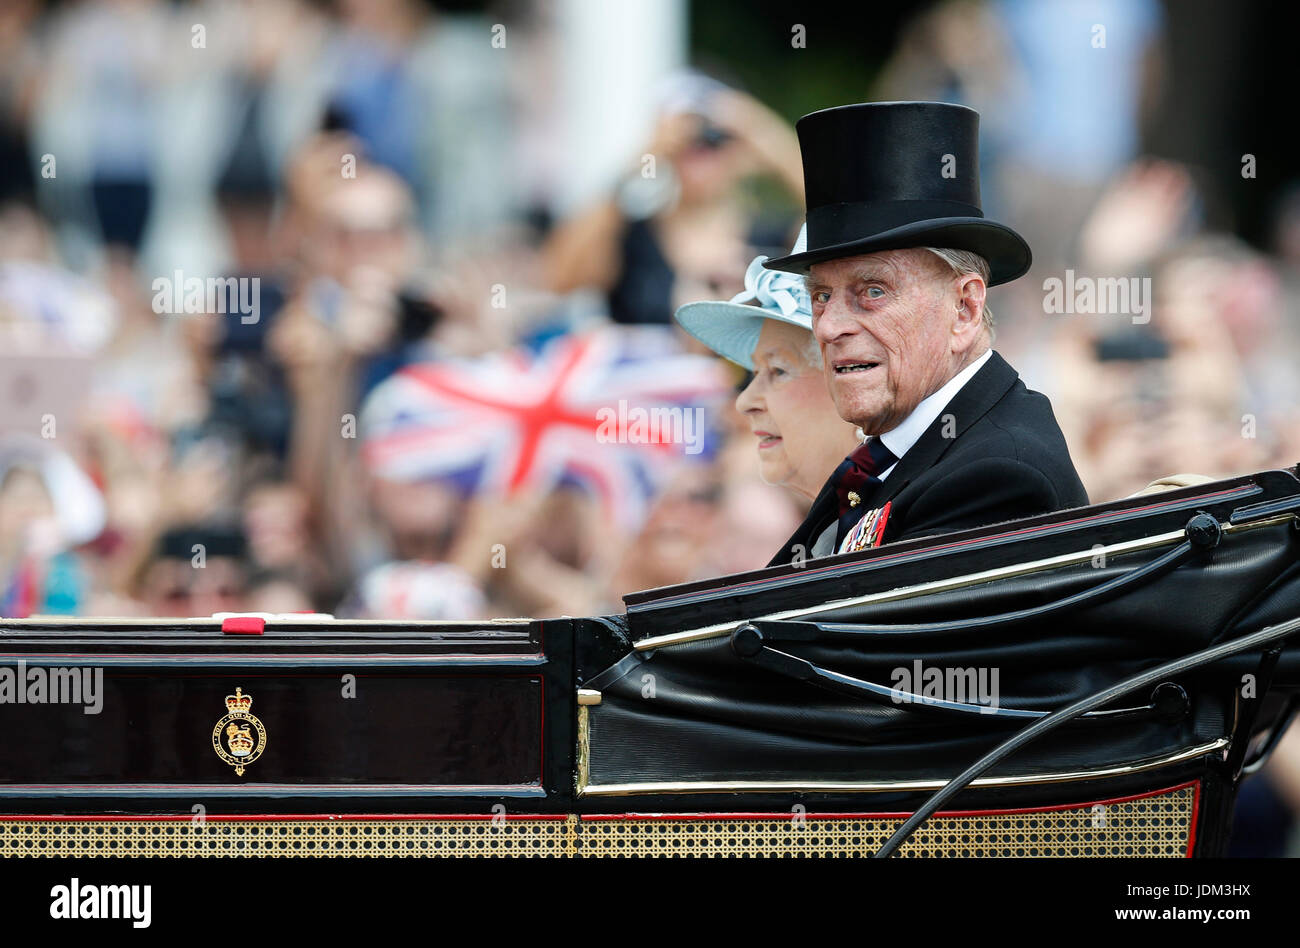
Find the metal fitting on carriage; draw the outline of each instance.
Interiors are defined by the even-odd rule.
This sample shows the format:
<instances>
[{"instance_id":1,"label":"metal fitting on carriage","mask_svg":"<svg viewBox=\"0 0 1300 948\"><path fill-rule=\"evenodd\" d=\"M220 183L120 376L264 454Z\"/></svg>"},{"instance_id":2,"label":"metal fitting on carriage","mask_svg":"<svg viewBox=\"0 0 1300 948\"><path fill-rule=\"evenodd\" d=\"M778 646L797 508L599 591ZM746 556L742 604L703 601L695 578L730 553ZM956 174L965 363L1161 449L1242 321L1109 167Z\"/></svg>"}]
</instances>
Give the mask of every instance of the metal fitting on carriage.
<instances>
[{"instance_id":1,"label":"metal fitting on carriage","mask_svg":"<svg viewBox=\"0 0 1300 948\"><path fill-rule=\"evenodd\" d=\"M731 646L735 654L740 657L751 657L757 655L764 646L764 638L762 633L757 627L750 623L744 623L734 630L731 636Z\"/></svg>"},{"instance_id":2,"label":"metal fitting on carriage","mask_svg":"<svg viewBox=\"0 0 1300 948\"><path fill-rule=\"evenodd\" d=\"M1151 697L1151 704L1157 716L1163 720L1170 723L1176 722L1187 716L1191 708L1190 698L1185 690L1179 685L1173 682L1161 682L1153 691Z\"/></svg>"},{"instance_id":3,"label":"metal fitting on carriage","mask_svg":"<svg viewBox=\"0 0 1300 948\"><path fill-rule=\"evenodd\" d=\"M1212 549L1218 545L1222 536L1222 528L1217 519L1209 513L1201 512L1193 516L1185 526L1185 533L1188 540L1194 547L1204 550Z\"/></svg>"}]
</instances>

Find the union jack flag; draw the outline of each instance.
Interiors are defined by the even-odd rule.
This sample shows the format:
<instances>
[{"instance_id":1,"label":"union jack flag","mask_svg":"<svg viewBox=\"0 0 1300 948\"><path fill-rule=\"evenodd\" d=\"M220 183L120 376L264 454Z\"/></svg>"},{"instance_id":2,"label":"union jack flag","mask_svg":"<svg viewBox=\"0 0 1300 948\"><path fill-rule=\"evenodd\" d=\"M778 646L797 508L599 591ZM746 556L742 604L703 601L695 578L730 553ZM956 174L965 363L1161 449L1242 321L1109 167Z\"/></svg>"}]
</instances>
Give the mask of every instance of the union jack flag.
<instances>
[{"instance_id":1,"label":"union jack flag","mask_svg":"<svg viewBox=\"0 0 1300 948\"><path fill-rule=\"evenodd\" d=\"M633 528L642 521L654 492L672 467L696 446L682 443L685 438L704 438L715 407L729 390L726 369L714 358L683 353L671 330L658 327L609 327L557 337L535 352L522 348L478 358L417 364L403 368L376 386L360 410L363 461L374 476L401 481L446 479L469 491L510 495L522 491L546 492L560 484L574 484L593 491L620 525Z\"/></svg>"}]
</instances>

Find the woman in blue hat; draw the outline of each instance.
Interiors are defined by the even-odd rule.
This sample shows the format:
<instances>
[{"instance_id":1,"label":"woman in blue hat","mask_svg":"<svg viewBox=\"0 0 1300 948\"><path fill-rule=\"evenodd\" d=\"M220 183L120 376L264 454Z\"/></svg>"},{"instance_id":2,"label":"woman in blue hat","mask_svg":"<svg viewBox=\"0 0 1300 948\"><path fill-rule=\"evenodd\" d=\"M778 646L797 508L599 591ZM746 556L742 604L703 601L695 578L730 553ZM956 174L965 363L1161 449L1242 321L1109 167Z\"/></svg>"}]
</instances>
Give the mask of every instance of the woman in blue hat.
<instances>
[{"instance_id":1,"label":"woman in blue hat","mask_svg":"<svg viewBox=\"0 0 1300 948\"><path fill-rule=\"evenodd\" d=\"M839 417L828 391L819 346L811 331L811 304L801 276L764 269L765 255L752 260L745 277L745 290L728 301L702 301L685 304L674 313L678 324L712 350L753 373L752 379L736 399L736 408L745 415L756 438L761 478L769 484L784 486L812 501L843 458L860 444L856 428ZM806 233L802 231L792 253L801 253L806 245Z\"/></svg>"}]
</instances>

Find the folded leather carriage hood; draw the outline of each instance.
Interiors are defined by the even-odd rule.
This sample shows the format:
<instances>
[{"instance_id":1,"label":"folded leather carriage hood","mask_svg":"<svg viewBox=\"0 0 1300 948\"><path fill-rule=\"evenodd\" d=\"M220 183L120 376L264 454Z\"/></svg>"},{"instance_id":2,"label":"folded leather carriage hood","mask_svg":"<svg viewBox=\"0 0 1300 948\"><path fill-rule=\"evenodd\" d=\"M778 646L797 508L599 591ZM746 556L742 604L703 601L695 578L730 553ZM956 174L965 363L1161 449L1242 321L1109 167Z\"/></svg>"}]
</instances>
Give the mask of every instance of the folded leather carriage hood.
<instances>
[{"instance_id":1,"label":"folded leather carriage hood","mask_svg":"<svg viewBox=\"0 0 1300 948\"><path fill-rule=\"evenodd\" d=\"M1143 671L1300 615L1300 482L1292 468L809 562L629 596L626 626L609 621L599 643L578 644L580 685L601 695L587 722L587 793L611 786L651 792L675 787L702 790L742 785L828 787L840 784L947 780L1034 720ZM1236 729L1259 735L1282 727L1300 690L1300 640L1292 638L1273 663L1257 650L1186 671L1070 721L988 770L991 777L1097 772L1227 752Z\"/></svg>"}]
</instances>

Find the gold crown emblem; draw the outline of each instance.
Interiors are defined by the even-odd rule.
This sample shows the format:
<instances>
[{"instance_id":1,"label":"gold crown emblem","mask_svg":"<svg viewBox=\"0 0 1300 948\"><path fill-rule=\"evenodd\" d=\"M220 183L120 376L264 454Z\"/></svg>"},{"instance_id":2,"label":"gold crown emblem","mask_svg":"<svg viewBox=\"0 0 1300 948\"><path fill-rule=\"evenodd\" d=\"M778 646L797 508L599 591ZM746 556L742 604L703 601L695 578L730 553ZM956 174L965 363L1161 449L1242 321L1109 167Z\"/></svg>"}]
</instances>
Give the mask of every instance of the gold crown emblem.
<instances>
[{"instance_id":1,"label":"gold crown emblem","mask_svg":"<svg viewBox=\"0 0 1300 948\"><path fill-rule=\"evenodd\" d=\"M254 743L248 727L240 727L232 722L226 729L229 747L233 756L246 756L252 751Z\"/></svg>"},{"instance_id":2,"label":"gold crown emblem","mask_svg":"<svg viewBox=\"0 0 1300 948\"><path fill-rule=\"evenodd\" d=\"M234 695L224 696L228 713L216 722L212 732L212 745L215 752L222 761L234 767L236 775L243 776L246 766L260 758L266 744L266 730L261 721L251 713L252 696L243 694L242 687L237 687Z\"/></svg>"}]
</instances>

